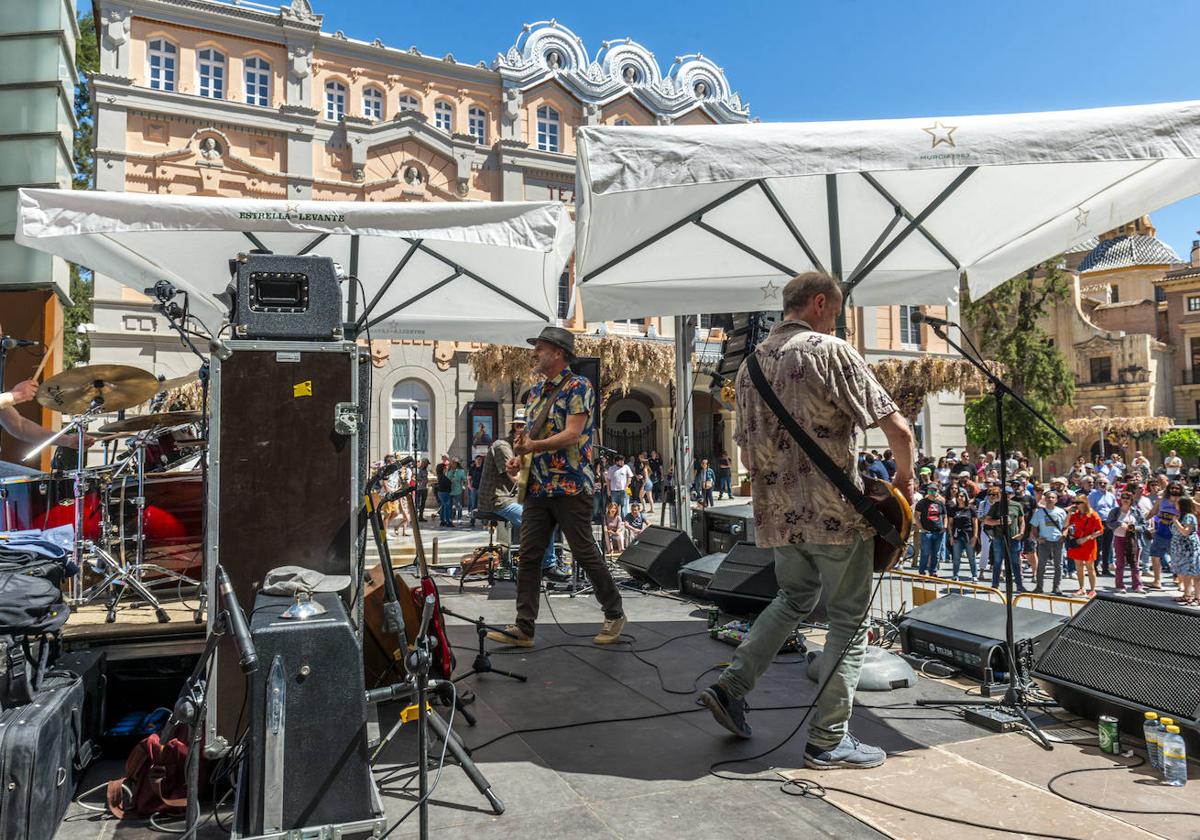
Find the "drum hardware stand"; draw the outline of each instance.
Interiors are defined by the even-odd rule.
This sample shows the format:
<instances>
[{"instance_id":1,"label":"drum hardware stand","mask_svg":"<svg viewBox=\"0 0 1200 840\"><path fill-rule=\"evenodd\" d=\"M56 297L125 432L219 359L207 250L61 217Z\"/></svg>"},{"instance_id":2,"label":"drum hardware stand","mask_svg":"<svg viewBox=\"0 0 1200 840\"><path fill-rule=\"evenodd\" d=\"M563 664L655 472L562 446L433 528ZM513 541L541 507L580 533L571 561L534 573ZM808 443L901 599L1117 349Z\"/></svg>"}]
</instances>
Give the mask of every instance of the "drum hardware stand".
<instances>
[{"instance_id":1,"label":"drum hardware stand","mask_svg":"<svg viewBox=\"0 0 1200 840\"><path fill-rule=\"evenodd\" d=\"M528 677L522 674L505 670L494 668L491 662L490 656L485 646L485 640L489 629L501 629L491 628L484 621L482 616L472 619L448 609L443 606L442 613L460 619L475 626L478 639L478 651L472 665L472 670L453 678L454 683L472 676L487 673L492 673L522 682L527 682Z\"/></svg>"},{"instance_id":2,"label":"drum hardware stand","mask_svg":"<svg viewBox=\"0 0 1200 840\"><path fill-rule=\"evenodd\" d=\"M947 336L945 327L951 323L925 318L933 332L975 367L992 386L998 446L1000 485L1000 537L1005 576L1006 635L1004 647L1009 682L1001 699L959 700L940 702L917 700L917 705L983 706L997 707L1004 712L1012 712L1024 722L1034 738L1045 751L1052 751L1052 745L1028 713L1028 709L1055 707L1057 703L1033 699L1028 673L1022 666L1022 657L1015 642L1013 605L1014 579L1009 529L1007 458L1004 429L1004 399L1010 397L1065 443L1070 444L1070 438L1006 384L975 354L969 353ZM975 346L964 330L964 337Z\"/></svg>"}]
</instances>

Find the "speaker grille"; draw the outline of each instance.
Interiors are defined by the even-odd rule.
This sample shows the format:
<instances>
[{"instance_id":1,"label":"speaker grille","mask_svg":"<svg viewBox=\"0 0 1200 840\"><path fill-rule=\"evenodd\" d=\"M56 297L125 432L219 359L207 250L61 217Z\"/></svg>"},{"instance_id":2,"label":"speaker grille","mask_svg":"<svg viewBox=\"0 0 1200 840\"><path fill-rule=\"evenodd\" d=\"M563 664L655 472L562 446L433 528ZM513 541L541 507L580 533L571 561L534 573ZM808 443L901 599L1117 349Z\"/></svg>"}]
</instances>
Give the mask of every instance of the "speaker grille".
<instances>
[{"instance_id":1,"label":"speaker grille","mask_svg":"<svg viewBox=\"0 0 1200 840\"><path fill-rule=\"evenodd\" d=\"M1200 614L1117 599L1098 597L1079 612L1062 631L1037 664L1036 675L1057 683L1073 685L1171 715L1184 721L1195 723L1200 711Z\"/></svg>"}]
</instances>

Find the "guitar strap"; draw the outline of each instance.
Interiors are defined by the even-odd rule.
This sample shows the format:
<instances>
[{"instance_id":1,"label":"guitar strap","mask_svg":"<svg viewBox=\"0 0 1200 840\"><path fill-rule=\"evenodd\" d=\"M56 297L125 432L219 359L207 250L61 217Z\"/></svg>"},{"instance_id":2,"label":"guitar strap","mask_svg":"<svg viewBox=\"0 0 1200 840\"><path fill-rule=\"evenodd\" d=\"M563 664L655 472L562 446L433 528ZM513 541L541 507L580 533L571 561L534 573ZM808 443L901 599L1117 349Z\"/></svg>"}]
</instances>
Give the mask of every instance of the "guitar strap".
<instances>
[{"instance_id":1,"label":"guitar strap","mask_svg":"<svg viewBox=\"0 0 1200 840\"><path fill-rule=\"evenodd\" d=\"M751 352L746 360L752 382L760 395L784 427L817 467L834 485L859 514L863 516L880 537L894 547L901 547L902 541L896 528L879 510L868 496L856 487L844 470L840 469L823 449L810 437L785 408L767 381L759 363L756 352Z\"/></svg>"}]
</instances>

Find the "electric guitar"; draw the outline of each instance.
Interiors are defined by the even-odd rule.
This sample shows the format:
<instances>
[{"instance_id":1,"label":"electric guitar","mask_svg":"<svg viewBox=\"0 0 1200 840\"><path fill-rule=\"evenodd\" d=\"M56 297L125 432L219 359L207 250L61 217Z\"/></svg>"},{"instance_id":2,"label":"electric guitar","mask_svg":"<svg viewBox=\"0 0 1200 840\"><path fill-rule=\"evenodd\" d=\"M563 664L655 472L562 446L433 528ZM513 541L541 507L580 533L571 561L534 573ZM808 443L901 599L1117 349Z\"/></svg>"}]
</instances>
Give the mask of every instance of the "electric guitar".
<instances>
[{"instance_id":1,"label":"electric guitar","mask_svg":"<svg viewBox=\"0 0 1200 840\"><path fill-rule=\"evenodd\" d=\"M515 436L514 443L523 442L528 439L537 440L543 437L542 433L547 422L549 413L555 402L562 382L551 388L548 394L544 395L543 405L531 427ZM517 502L523 505L527 496L533 453L527 453L521 456L521 464L517 478Z\"/></svg>"},{"instance_id":2,"label":"electric guitar","mask_svg":"<svg viewBox=\"0 0 1200 840\"><path fill-rule=\"evenodd\" d=\"M431 595L434 600L434 608L428 632L438 641L432 653L433 659L432 676L443 679L452 679L456 661L445 630L444 617L441 609L440 596L436 583L430 572L428 563L420 530L420 520L417 515L411 492L403 497L402 503L408 506L420 579L419 583L411 588L411 596L419 616L423 609L426 598Z\"/></svg>"}]
</instances>

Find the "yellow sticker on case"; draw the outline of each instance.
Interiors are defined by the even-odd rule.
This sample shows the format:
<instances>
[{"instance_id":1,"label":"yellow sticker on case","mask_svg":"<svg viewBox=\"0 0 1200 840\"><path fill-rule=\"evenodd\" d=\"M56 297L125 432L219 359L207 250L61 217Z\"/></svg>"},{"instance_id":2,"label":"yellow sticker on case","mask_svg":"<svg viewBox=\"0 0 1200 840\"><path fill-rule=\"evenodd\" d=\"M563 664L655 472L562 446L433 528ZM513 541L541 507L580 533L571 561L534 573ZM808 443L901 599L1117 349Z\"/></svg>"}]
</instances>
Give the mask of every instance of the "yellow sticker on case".
<instances>
[{"instance_id":1,"label":"yellow sticker on case","mask_svg":"<svg viewBox=\"0 0 1200 840\"><path fill-rule=\"evenodd\" d=\"M298 383L293 386L293 394L294 398L305 397L309 397L313 396L313 391L312 380L308 380Z\"/></svg>"}]
</instances>

